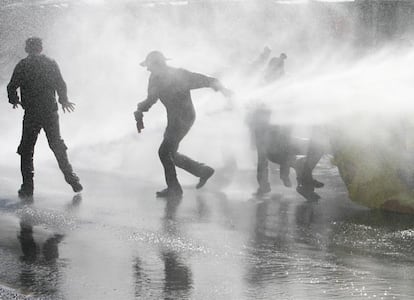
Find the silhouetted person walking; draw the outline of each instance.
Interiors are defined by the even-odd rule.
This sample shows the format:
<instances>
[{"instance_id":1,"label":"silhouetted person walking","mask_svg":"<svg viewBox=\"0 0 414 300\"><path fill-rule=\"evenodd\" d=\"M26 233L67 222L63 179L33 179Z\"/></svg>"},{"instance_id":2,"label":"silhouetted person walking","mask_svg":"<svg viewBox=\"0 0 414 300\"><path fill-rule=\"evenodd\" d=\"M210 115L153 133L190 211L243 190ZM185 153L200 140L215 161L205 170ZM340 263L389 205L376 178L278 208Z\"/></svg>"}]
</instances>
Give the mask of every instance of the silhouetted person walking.
<instances>
[{"instance_id":1,"label":"silhouetted person walking","mask_svg":"<svg viewBox=\"0 0 414 300\"><path fill-rule=\"evenodd\" d=\"M269 174L268 162L269 160L280 165L280 177L284 185L288 187L292 185L289 177L290 169L293 157L289 152L291 131L290 127L286 125L270 125L270 117L272 113L271 109L263 105L259 105L252 111L248 117L248 122L250 129L257 151L257 179L259 187L254 195L261 195L271 192L271 187L269 181ZM279 57L272 57L265 68L262 80L262 84L266 86L273 84L285 74L284 67L284 62L287 58L286 53L281 53ZM269 139L274 139L274 135L278 136L277 143L272 142L273 149L270 149ZM264 57L262 52L259 58ZM269 57L270 52L263 52L268 54ZM259 59L255 61L261 61Z\"/></svg>"},{"instance_id":2,"label":"silhouetted person walking","mask_svg":"<svg viewBox=\"0 0 414 300\"><path fill-rule=\"evenodd\" d=\"M182 195L182 189L177 178L175 166L183 169L199 178L199 182L195 188L201 188L214 173L214 169L177 152L179 145L181 141L189 131L195 120L195 110L192 101L190 91L194 89L209 87L217 91L221 91L226 97L232 93L222 85L217 79L196 73L193 73L183 69L170 67L166 63L166 59L162 53L158 51L151 51L141 65L146 67L151 74L149 79L147 99L138 104L138 109L135 113L138 133L144 128L143 123L143 112L148 111L159 98L166 108L167 112L167 127L164 134L164 138L159 149L159 156L165 172L165 179L167 184L167 188L156 193L157 197L173 197Z\"/></svg>"},{"instance_id":3,"label":"silhouetted person walking","mask_svg":"<svg viewBox=\"0 0 414 300\"><path fill-rule=\"evenodd\" d=\"M43 49L41 38L33 37L26 40L26 44L25 49L28 55L17 64L15 68L10 82L7 87L9 101L16 109L20 104L25 111L23 121L23 129L21 141L17 152L21 157L21 170L23 182L19 191L19 196L24 197L29 197L33 195L33 178L34 172L33 161L34 149L39 132L43 128L46 134L49 146L54 153L66 181L72 188L74 192L82 191L82 187L68 160L67 153L67 148L60 135L58 109L55 94L58 93L60 103L64 112L73 112L75 104L68 101L66 84L63 79L58 66L55 61L41 54ZM17 88L20 88L21 102L17 93Z\"/></svg>"}]
</instances>

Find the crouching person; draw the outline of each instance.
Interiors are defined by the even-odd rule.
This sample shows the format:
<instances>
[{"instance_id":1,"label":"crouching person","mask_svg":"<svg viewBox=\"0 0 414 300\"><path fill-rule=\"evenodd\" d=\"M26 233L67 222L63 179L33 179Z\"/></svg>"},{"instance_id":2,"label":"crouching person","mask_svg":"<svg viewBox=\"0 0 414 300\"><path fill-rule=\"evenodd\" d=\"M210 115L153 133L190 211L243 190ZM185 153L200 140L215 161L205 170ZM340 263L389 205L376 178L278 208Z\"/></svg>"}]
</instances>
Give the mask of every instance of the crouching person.
<instances>
[{"instance_id":1,"label":"crouching person","mask_svg":"<svg viewBox=\"0 0 414 300\"><path fill-rule=\"evenodd\" d=\"M270 125L271 114L271 110L263 106L255 109L248 118L248 122L257 153L257 180L259 186L255 194L259 196L271 192L271 187L269 181L268 169L269 161L280 165L280 178L286 187L291 187L292 185L290 178L290 168L295 169L298 183L297 191L306 197L309 194L314 192L314 188L324 187L323 183L314 179L312 173L317 164L326 150L321 134L321 130L314 130L310 139L305 139L292 136L291 131L292 126L274 125ZM297 155L306 155L298 159Z\"/></svg>"}]
</instances>

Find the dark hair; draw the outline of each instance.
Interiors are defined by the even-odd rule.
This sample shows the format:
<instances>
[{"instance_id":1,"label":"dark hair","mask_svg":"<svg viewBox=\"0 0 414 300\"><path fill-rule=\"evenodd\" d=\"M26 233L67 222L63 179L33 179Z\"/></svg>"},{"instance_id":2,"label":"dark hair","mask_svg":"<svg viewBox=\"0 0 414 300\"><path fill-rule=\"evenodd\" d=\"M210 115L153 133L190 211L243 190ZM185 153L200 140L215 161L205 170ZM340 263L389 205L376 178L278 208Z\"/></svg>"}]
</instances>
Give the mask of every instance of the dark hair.
<instances>
[{"instance_id":1,"label":"dark hair","mask_svg":"<svg viewBox=\"0 0 414 300\"><path fill-rule=\"evenodd\" d=\"M40 38L36 37L31 37L27 39L25 43L25 49L28 54L37 54L41 52L42 52L43 48L42 45L42 41Z\"/></svg>"}]
</instances>

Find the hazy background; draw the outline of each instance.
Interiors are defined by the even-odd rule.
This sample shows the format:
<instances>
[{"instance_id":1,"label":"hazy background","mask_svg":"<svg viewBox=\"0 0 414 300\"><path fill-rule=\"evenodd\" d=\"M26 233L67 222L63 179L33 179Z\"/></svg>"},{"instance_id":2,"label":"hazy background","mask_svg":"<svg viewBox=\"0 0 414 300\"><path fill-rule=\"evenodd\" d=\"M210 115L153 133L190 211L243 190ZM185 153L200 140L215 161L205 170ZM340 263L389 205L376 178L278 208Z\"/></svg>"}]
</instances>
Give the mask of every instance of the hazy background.
<instances>
[{"instance_id":1,"label":"hazy background","mask_svg":"<svg viewBox=\"0 0 414 300\"><path fill-rule=\"evenodd\" d=\"M235 92L233 111L224 110L227 102L221 94L206 88L192 93L197 113L197 120L192 130L181 144L180 152L216 167L223 166L229 157L234 157L241 168L254 168L255 156L251 149L245 118L250 107L261 100L274 109L273 121L306 124L324 123L368 113L375 118L409 118L413 107L414 85L414 54L411 41L414 15L412 6L406 3L395 6L388 4L374 6L371 1L332 3L309 1L116 1L79 1L43 1L38 3L22 1L3 1L0 12L0 133L2 144L0 151L0 166L12 166L18 174L19 157L15 153L21 134L22 109L12 110L7 101L6 86L15 64L24 56L24 40L30 36L40 36L44 42L44 53L57 61L68 86L69 98L77 104L74 114L61 114L61 127L62 135L69 148L71 162L77 170L91 170L129 174L150 180L163 181L157 150L165 127L166 117L163 105L159 102L145 115L144 122L146 127L142 134L137 135L132 114L138 102L145 99L149 72L138 65L150 50L158 49L170 58L169 64L216 77ZM288 55L285 78L272 86L264 87L259 85L261 72L254 73L245 71L266 45L272 48L272 57L284 52ZM58 169L43 132L37 144L35 165L38 170L42 166ZM359 124L350 122L349 130L359 130Z\"/></svg>"}]
</instances>

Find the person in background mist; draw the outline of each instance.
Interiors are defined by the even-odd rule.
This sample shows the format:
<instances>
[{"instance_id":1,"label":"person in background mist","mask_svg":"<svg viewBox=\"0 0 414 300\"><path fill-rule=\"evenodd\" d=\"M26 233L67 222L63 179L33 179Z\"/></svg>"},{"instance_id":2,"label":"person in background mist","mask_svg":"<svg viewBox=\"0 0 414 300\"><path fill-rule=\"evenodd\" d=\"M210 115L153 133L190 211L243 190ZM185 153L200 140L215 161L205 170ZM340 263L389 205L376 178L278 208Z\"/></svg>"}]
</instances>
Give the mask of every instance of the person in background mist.
<instances>
[{"instance_id":1,"label":"person in background mist","mask_svg":"<svg viewBox=\"0 0 414 300\"><path fill-rule=\"evenodd\" d=\"M304 152L303 141L291 135L291 127L286 125L270 125L270 119L271 111L265 111L259 108L255 113L257 119L263 119L264 121L255 122L261 125L255 127L256 137L256 143L258 151L258 157L257 176L259 183L257 194L261 194L270 192L270 185L268 179L268 162L269 160L280 165L280 177L283 183L287 187L291 187L290 172L291 167L295 169L297 178L297 191L305 195L313 192L315 188L320 188L324 186L323 183L313 178L312 172L323 155L326 150L321 134L318 129L313 129L311 137L306 147L308 149ZM266 85L271 84L283 77L285 73L284 66L284 62L287 58L286 53L282 53L277 57L271 58L265 71L263 80ZM296 161L296 155L307 155L303 158Z\"/></svg>"},{"instance_id":2,"label":"person in background mist","mask_svg":"<svg viewBox=\"0 0 414 300\"><path fill-rule=\"evenodd\" d=\"M29 197L33 195L34 184L33 183L34 169L33 162L34 148L41 129L45 130L49 146L53 152L56 158L60 169L63 173L66 181L72 188L74 192L79 192L83 189L78 177L74 172L67 156L67 148L60 134L58 110L55 94L57 93L59 97L59 102L62 106L63 112L73 112L75 104L68 101L67 92L67 87L56 62L41 53L43 49L42 40L36 37L26 39L25 50L28 56L20 61L15 68L10 81L7 87L9 103L12 104L14 109L21 105L24 111L22 137L17 152L21 157L21 171L23 182L18 192L20 197ZM16 90L20 88L21 102Z\"/></svg>"},{"instance_id":3,"label":"person in background mist","mask_svg":"<svg viewBox=\"0 0 414 300\"><path fill-rule=\"evenodd\" d=\"M270 56L272 49L267 46L265 46L260 54L248 67L245 73L256 72L264 66L268 60Z\"/></svg>"},{"instance_id":4,"label":"person in background mist","mask_svg":"<svg viewBox=\"0 0 414 300\"><path fill-rule=\"evenodd\" d=\"M190 90L208 87L221 92L227 97L231 96L231 91L224 87L218 79L210 77L178 68L174 68L167 65L165 56L160 51L151 51L140 65L148 68L147 69L150 73L147 98L138 104L138 109L134 112L138 134L144 128L143 121L143 112L147 112L159 99L165 105L167 112L167 126L164 134L164 138L159 148L159 156L164 169L167 188L156 193L157 197L170 197L181 196L183 192L180 184L177 178L175 166L183 169L195 176L199 177L199 181L195 188L200 189L214 173L214 169L177 152L179 145L181 141L189 131L195 120L195 110L192 102Z\"/></svg>"},{"instance_id":5,"label":"person in background mist","mask_svg":"<svg viewBox=\"0 0 414 300\"><path fill-rule=\"evenodd\" d=\"M271 58L265 71L264 78L265 84L269 84L279 79L285 75L284 65L284 61L287 59L287 55L285 53L281 53L279 57L275 57Z\"/></svg>"},{"instance_id":6,"label":"person in background mist","mask_svg":"<svg viewBox=\"0 0 414 300\"><path fill-rule=\"evenodd\" d=\"M268 160L280 165L280 177L284 185L288 187L292 186L289 176L290 166L292 155L289 156L289 146L291 130L288 126L274 125L270 124L271 109L263 105L259 105L248 115L248 122L257 152L257 179L259 186L256 195L262 195L271 192L269 180ZM286 53L281 53L279 57L274 57L270 59L264 71L262 82L265 85L270 85L279 79L285 74L284 67L284 62L287 58ZM269 143L270 137L273 140L272 134L277 136L277 143ZM269 154L273 158L269 159ZM259 58L263 56L262 52Z\"/></svg>"}]
</instances>

